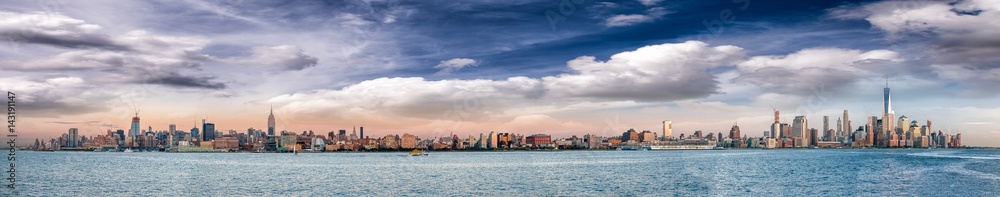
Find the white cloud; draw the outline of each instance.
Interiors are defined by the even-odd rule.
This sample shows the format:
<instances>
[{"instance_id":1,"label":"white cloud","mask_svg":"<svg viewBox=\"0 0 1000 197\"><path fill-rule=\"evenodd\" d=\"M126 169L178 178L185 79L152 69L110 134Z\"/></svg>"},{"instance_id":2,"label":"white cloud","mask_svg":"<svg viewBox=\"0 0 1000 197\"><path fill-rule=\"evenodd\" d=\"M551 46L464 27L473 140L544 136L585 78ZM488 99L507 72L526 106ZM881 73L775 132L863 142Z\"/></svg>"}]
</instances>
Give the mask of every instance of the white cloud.
<instances>
[{"instance_id":1,"label":"white cloud","mask_svg":"<svg viewBox=\"0 0 1000 197\"><path fill-rule=\"evenodd\" d=\"M800 95L814 94L815 91L828 89L836 91L843 87L847 87L855 82L865 78L874 77L880 77L888 73L882 72L870 72L881 67L899 67L898 63L905 61L898 53L886 50L863 51L859 50L832 48L813 48L804 49L788 55L756 56L741 63L736 67L741 75L733 80L740 82L747 82L758 86L769 92Z\"/></svg>"},{"instance_id":2,"label":"white cloud","mask_svg":"<svg viewBox=\"0 0 1000 197\"><path fill-rule=\"evenodd\" d=\"M454 58L446 61L442 61L437 65L433 67L441 70L436 74L445 75L449 74L452 72L460 69L464 67L472 66L476 66L477 62L476 60L465 58Z\"/></svg>"},{"instance_id":3,"label":"white cloud","mask_svg":"<svg viewBox=\"0 0 1000 197\"><path fill-rule=\"evenodd\" d=\"M606 19L605 24L606 26L611 27L627 26L635 24L640 23L648 22L653 20L653 18L645 15L639 14L630 14L626 15L621 13L620 15L616 15Z\"/></svg>"},{"instance_id":4,"label":"white cloud","mask_svg":"<svg viewBox=\"0 0 1000 197\"><path fill-rule=\"evenodd\" d=\"M741 48L727 45L712 47L705 43L696 41L689 41L682 43L676 43L647 46L631 51L615 54L607 61L598 61L593 57L585 56L569 61L568 65L573 73L550 76L542 78L553 97L562 98L595 98L605 100L666 101L704 97L717 92L717 82L714 77L706 71L710 68L732 65L740 61L746 52Z\"/></svg>"},{"instance_id":5,"label":"white cloud","mask_svg":"<svg viewBox=\"0 0 1000 197\"><path fill-rule=\"evenodd\" d=\"M615 103L637 101L650 102L700 98L716 92L717 83L706 69L735 64L744 56L742 48L732 46L719 46L713 47L701 42L691 41L648 46L614 55L607 61L596 61L594 57L583 56L567 63L572 73L540 78L514 77L503 80L450 80L428 81L422 78L381 78L363 81L337 90L325 89L283 95L271 98L269 102L280 104L282 109L288 111L292 119L301 120L303 124L314 124L331 121L394 125L406 123L411 124L430 124L435 121L461 122L466 121L484 122L506 117L518 120L506 125L511 127L534 121L551 122L552 120L538 116L539 112L555 112L580 108L588 110L605 106L622 106ZM581 125L559 121L567 128L577 128ZM471 60L452 61L452 65L467 65Z\"/></svg>"},{"instance_id":6,"label":"white cloud","mask_svg":"<svg viewBox=\"0 0 1000 197\"><path fill-rule=\"evenodd\" d=\"M650 22L660 18L665 15L669 13L665 8L661 7L655 7L646 10L647 14L620 14L612 16L604 20L604 25L608 27L615 27L628 26L636 24Z\"/></svg>"}]
</instances>

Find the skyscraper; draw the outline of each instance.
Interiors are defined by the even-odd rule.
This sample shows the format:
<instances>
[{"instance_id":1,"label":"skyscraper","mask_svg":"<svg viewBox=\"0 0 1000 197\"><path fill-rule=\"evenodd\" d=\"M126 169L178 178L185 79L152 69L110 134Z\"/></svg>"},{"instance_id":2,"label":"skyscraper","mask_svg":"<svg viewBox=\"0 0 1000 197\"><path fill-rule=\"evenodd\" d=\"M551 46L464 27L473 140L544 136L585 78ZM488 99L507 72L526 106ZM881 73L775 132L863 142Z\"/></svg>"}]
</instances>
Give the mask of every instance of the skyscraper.
<instances>
[{"instance_id":1,"label":"skyscraper","mask_svg":"<svg viewBox=\"0 0 1000 197\"><path fill-rule=\"evenodd\" d=\"M664 120L666 121L663 121L663 138L664 140L669 139L672 135L672 121L668 120Z\"/></svg>"},{"instance_id":2,"label":"skyscraper","mask_svg":"<svg viewBox=\"0 0 1000 197\"><path fill-rule=\"evenodd\" d=\"M67 145L69 147L75 147L79 146L79 142L78 129L76 128L70 128L68 131L68 135L69 137Z\"/></svg>"},{"instance_id":3,"label":"skyscraper","mask_svg":"<svg viewBox=\"0 0 1000 197\"><path fill-rule=\"evenodd\" d=\"M729 136L729 138L734 139L741 139L741 132L739 128L735 123L731 128Z\"/></svg>"},{"instance_id":4,"label":"skyscraper","mask_svg":"<svg viewBox=\"0 0 1000 197\"><path fill-rule=\"evenodd\" d=\"M172 135L176 130L176 125L172 123L168 126L168 130L169 130L168 132Z\"/></svg>"},{"instance_id":5,"label":"skyscraper","mask_svg":"<svg viewBox=\"0 0 1000 197\"><path fill-rule=\"evenodd\" d=\"M779 110L778 112L775 108L774 113L774 121L771 126L771 137L773 138L777 138L782 137L780 121L779 114Z\"/></svg>"},{"instance_id":6,"label":"skyscraper","mask_svg":"<svg viewBox=\"0 0 1000 197\"><path fill-rule=\"evenodd\" d=\"M204 119L203 121L203 132L202 130L203 136L203 141L211 141L215 139L215 127L214 123L212 123L204 122Z\"/></svg>"},{"instance_id":7,"label":"skyscraper","mask_svg":"<svg viewBox=\"0 0 1000 197\"><path fill-rule=\"evenodd\" d=\"M269 136L273 136L275 131L275 118L273 112L273 107L272 105L268 118L267 133Z\"/></svg>"},{"instance_id":8,"label":"skyscraper","mask_svg":"<svg viewBox=\"0 0 1000 197\"><path fill-rule=\"evenodd\" d=\"M796 116L793 121L792 130L793 136L797 138L801 138L804 139L808 137L808 122L805 116Z\"/></svg>"},{"instance_id":9,"label":"skyscraper","mask_svg":"<svg viewBox=\"0 0 1000 197\"><path fill-rule=\"evenodd\" d=\"M139 136L140 128L140 122L139 124L140 119L138 116L138 111L136 111L131 123L131 125L130 136L134 137Z\"/></svg>"},{"instance_id":10,"label":"skyscraper","mask_svg":"<svg viewBox=\"0 0 1000 197\"><path fill-rule=\"evenodd\" d=\"M883 114L887 114L894 113L891 108L891 98L890 89L888 85L888 76L886 79L886 86L884 89L884 107Z\"/></svg>"},{"instance_id":11,"label":"skyscraper","mask_svg":"<svg viewBox=\"0 0 1000 197\"><path fill-rule=\"evenodd\" d=\"M838 137L845 137L849 136L853 129L851 122L848 115L848 110L844 110L843 115L843 122L844 126L843 127L844 131L838 135L840 136Z\"/></svg>"},{"instance_id":12,"label":"skyscraper","mask_svg":"<svg viewBox=\"0 0 1000 197\"><path fill-rule=\"evenodd\" d=\"M829 116L823 116L823 128L822 132L826 132L830 129L829 126ZM833 137L834 136L824 136L826 137L832 141Z\"/></svg>"},{"instance_id":13,"label":"skyscraper","mask_svg":"<svg viewBox=\"0 0 1000 197\"><path fill-rule=\"evenodd\" d=\"M896 128L894 129L897 134L904 135L906 130L909 128L909 122L908 118L904 115L903 115L898 119L898 123L896 124Z\"/></svg>"}]
</instances>

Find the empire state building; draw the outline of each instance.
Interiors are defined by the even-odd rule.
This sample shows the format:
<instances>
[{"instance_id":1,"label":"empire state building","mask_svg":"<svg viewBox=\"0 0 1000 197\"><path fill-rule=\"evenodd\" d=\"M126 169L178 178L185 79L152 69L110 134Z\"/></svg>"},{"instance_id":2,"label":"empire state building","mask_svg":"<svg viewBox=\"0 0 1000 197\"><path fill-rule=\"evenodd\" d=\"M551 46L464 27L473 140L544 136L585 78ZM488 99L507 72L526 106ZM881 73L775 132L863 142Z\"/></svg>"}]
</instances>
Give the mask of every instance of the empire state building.
<instances>
[{"instance_id":1,"label":"empire state building","mask_svg":"<svg viewBox=\"0 0 1000 197\"><path fill-rule=\"evenodd\" d=\"M275 118L273 112L273 107L272 105L270 112L270 116L269 114L268 119L267 134L270 136L274 136L275 132Z\"/></svg>"}]
</instances>

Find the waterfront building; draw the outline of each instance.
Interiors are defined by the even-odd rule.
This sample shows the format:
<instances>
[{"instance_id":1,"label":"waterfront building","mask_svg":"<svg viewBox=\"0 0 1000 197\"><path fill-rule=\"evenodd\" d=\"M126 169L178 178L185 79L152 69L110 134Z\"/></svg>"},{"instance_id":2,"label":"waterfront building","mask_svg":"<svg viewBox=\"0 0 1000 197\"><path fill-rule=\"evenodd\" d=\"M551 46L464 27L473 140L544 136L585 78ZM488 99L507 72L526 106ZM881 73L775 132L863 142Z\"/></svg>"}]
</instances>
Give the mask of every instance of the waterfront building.
<instances>
[{"instance_id":1,"label":"waterfront building","mask_svg":"<svg viewBox=\"0 0 1000 197\"><path fill-rule=\"evenodd\" d=\"M640 142L639 135L640 134L633 129L629 129L628 131L624 132L621 138L622 139L622 143L636 143Z\"/></svg>"},{"instance_id":2,"label":"waterfront building","mask_svg":"<svg viewBox=\"0 0 1000 197\"><path fill-rule=\"evenodd\" d=\"M668 120L664 120L666 121L663 121L663 131L662 136L664 140L664 141L669 140L672 136L672 121Z\"/></svg>"},{"instance_id":3,"label":"waterfront building","mask_svg":"<svg viewBox=\"0 0 1000 197\"><path fill-rule=\"evenodd\" d=\"M805 116L796 116L793 121L792 129L793 135L794 138L808 139L808 121Z\"/></svg>"},{"instance_id":4,"label":"waterfront building","mask_svg":"<svg viewBox=\"0 0 1000 197\"><path fill-rule=\"evenodd\" d=\"M735 123L731 128L729 135L729 138L737 140L741 139L741 133L739 128Z\"/></svg>"},{"instance_id":5,"label":"waterfront building","mask_svg":"<svg viewBox=\"0 0 1000 197\"><path fill-rule=\"evenodd\" d=\"M525 139L527 145L530 145L534 147L546 147L552 144L552 141L551 136L544 134L532 134L534 135L527 136ZM634 129L630 131L634 132Z\"/></svg>"},{"instance_id":6,"label":"waterfront building","mask_svg":"<svg viewBox=\"0 0 1000 197\"><path fill-rule=\"evenodd\" d=\"M639 134L639 141L643 143L655 142L656 140L656 134L647 130L644 131Z\"/></svg>"},{"instance_id":7,"label":"waterfront building","mask_svg":"<svg viewBox=\"0 0 1000 197\"><path fill-rule=\"evenodd\" d=\"M418 140L416 136L408 134L409 133L404 133L400 140L400 147L403 149L413 149L417 148L417 142Z\"/></svg>"},{"instance_id":8,"label":"waterfront building","mask_svg":"<svg viewBox=\"0 0 1000 197\"><path fill-rule=\"evenodd\" d=\"M211 141L215 139L216 133L215 124L213 123L208 123L204 118L203 121L203 131L202 129L203 136L202 140L205 141Z\"/></svg>"}]
</instances>

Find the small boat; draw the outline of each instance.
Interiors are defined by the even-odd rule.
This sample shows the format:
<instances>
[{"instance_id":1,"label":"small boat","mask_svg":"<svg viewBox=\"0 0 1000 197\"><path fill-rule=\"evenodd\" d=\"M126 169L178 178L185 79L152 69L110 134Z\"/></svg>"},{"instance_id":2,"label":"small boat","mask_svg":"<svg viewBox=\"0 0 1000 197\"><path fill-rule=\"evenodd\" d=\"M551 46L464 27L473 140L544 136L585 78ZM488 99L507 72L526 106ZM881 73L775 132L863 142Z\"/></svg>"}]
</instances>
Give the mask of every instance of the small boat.
<instances>
[{"instance_id":1,"label":"small boat","mask_svg":"<svg viewBox=\"0 0 1000 197\"><path fill-rule=\"evenodd\" d=\"M122 152L130 153L134 152L131 148L127 148L127 149Z\"/></svg>"},{"instance_id":2,"label":"small boat","mask_svg":"<svg viewBox=\"0 0 1000 197\"><path fill-rule=\"evenodd\" d=\"M412 156L427 156L428 154L418 149L415 149L409 152L411 153L408 153Z\"/></svg>"}]
</instances>

